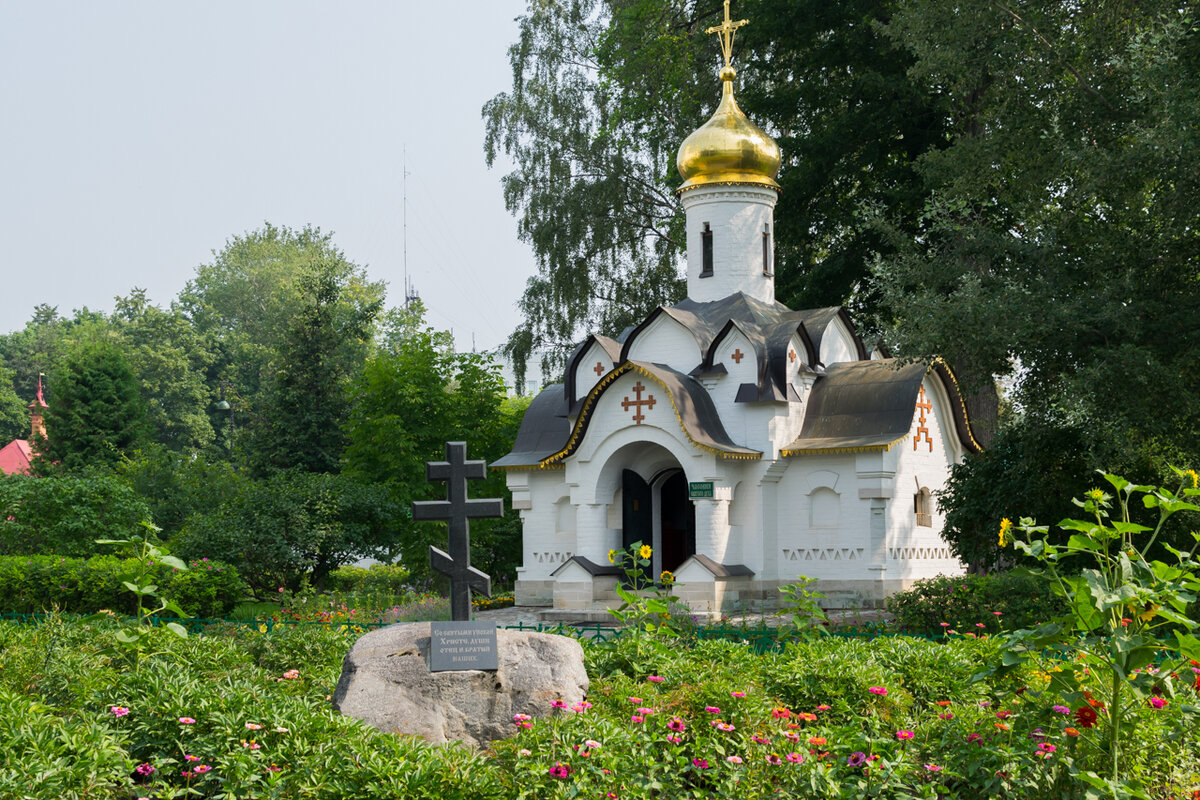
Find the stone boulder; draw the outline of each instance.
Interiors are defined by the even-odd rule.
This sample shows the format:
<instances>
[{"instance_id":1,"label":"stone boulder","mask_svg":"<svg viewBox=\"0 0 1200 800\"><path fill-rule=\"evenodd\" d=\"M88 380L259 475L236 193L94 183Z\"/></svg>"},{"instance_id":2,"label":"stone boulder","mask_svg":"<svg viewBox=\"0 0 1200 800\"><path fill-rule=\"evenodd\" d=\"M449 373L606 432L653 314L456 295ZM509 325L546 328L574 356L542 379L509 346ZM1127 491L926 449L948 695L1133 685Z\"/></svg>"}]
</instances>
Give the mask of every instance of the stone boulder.
<instances>
[{"instance_id":1,"label":"stone boulder","mask_svg":"<svg viewBox=\"0 0 1200 800\"><path fill-rule=\"evenodd\" d=\"M345 658L333 701L333 708L383 731L419 736L431 743L460 741L479 747L517 732L512 716L523 713L535 718L550 715L553 701L562 699L569 706L584 700L589 686L580 643L568 637L527 631L497 630L498 671L473 670L429 672L426 661L430 645L430 623L406 623L375 630L359 638Z\"/></svg>"}]
</instances>

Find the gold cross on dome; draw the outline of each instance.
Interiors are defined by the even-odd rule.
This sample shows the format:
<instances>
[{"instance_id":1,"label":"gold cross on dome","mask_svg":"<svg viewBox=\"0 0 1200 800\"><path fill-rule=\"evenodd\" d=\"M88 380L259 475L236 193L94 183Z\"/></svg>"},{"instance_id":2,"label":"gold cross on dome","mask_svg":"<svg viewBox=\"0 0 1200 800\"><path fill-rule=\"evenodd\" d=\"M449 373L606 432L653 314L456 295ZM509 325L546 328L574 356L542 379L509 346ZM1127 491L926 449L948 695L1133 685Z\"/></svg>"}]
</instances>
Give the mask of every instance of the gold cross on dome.
<instances>
[{"instance_id":1,"label":"gold cross on dome","mask_svg":"<svg viewBox=\"0 0 1200 800\"><path fill-rule=\"evenodd\" d=\"M732 21L730 15L730 0L724 0L724 19L721 25L708 28L704 33L709 34L718 34L720 39L726 68L730 66L733 40L736 29L749 23L747 19Z\"/></svg>"}]
</instances>

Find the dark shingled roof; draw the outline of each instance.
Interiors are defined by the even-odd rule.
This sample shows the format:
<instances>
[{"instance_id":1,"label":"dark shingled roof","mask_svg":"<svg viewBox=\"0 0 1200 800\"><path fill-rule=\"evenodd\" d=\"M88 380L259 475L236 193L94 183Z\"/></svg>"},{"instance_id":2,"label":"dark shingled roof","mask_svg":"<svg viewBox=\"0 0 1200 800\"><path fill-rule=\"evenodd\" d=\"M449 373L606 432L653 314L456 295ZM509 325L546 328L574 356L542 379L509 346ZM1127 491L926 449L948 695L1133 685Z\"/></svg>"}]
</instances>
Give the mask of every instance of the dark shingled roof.
<instances>
[{"instance_id":1,"label":"dark shingled roof","mask_svg":"<svg viewBox=\"0 0 1200 800\"><path fill-rule=\"evenodd\" d=\"M969 450L979 451L970 432L962 402L952 377L944 365L885 359L881 360L838 363L830 366L822 377L818 378L811 391L800 436L781 450L784 456L816 451L886 448L908 435L910 429L920 388L926 375L932 371L941 379L951 400L951 411L959 438Z\"/></svg>"},{"instance_id":2,"label":"dark shingled roof","mask_svg":"<svg viewBox=\"0 0 1200 800\"><path fill-rule=\"evenodd\" d=\"M754 347L758 373L756 392L741 394L743 402L785 402L795 398L788 390L787 371L787 350L793 334L798 334L805 348L805 359L810 368L820 366L819 356L822 339L835 319L841 318L853 334L855 329L844 309L837 307L793 311L778 302L767 303L738 292L716 301L702 302L687 299L673 307L659 307L637 326L622 336L621 360L627 359L633 343L641 332L660 316L666 314L685 327L696 341L700 364L691 372L698 375L711 373L718 365L714 346L733 328L740 330ZM869 356L862 342L855 333L854 345L858 358L865 359Z\"/></svg>"},{"instance_id":3,"label":"dark shingled roof","mask_svg":"<svg viewBox=\"0 0 1200 800\"><path fill-rule=\"evenodd\" d=\"M571 428L567 415L567 406L562 384L551 384L546 387L533 399L522 420L512 451L489 466L496 467L536 467L547 457L559 451L567 441Z\"/></svg>"},{"instance_id":4,"label":"dark shingled roof","mask_svg":"<svg viewBox=\"0 0 1200 800\"><path fill-rule=\"evenodd\" d=\"M571 563L576 563L592 576L618 576L622 574L622 570L615 566L598 564L582 556L573 556L564 562L551 573L551 577L556 576Z\"/></svg>"}]
</instances>

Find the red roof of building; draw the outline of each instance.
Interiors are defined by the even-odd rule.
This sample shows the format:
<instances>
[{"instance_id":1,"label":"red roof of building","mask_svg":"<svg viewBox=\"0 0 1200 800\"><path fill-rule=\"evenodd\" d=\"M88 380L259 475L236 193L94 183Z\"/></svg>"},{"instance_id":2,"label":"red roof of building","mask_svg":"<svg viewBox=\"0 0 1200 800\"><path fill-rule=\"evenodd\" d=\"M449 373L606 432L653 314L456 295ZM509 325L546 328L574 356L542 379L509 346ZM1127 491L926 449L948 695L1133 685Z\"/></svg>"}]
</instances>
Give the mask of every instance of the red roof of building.
<instances>
[{"instance_id":1,"label":"red roof of building","mask_svg":"<svg viewBox=\"0 0 1200 800\"><path fill-rule=\"evenodd\" d=\"M30 473L32 450L30 443L26 440L17 439L11 442L0 450L0 472L7 474L26 474Z\"/></svg>"}]
</instances>

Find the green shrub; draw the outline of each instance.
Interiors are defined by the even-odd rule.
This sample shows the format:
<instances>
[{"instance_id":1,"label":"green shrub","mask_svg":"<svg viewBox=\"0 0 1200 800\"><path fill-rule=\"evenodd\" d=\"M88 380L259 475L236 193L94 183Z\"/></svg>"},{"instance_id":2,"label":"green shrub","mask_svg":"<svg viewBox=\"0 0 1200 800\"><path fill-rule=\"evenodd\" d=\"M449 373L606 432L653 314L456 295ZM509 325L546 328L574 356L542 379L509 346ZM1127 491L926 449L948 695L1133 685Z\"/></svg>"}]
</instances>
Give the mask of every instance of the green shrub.
<instances>
[{"instance_id":1,"label":"green shrub","mask_svg":"<svg viewBox=\"0 0 1200 800\"><path fill-rule=\"evenodd\" d=\"M0 555L23 555L50 554L73 557L85 557L100 552L94 540L127 538L138 531L140 522L150 518L149 509L144 500L123 481L111 476L60 476L39 478L23 475L0 476Z\"/></svg>"},{"instance_id":2,"label":"green shrub","mask_svg":"<svg viewBox=\"0 0 1200 800\"><path fill-rule=\"evenodd\" d=\"M0 608L7 612L34 613L54 608L69 613L91 613L104 609L124 614L136 613L136 596L122 584L134 572L135 561L111 556L95 556L85 559L41 555L0 557ZM195 562L190 571L175 571L164 566L160 568L157 579L163 593L194 616L222 617L245 596L247 589L234 568L220 562Z\"/></svg>"},{"instance_id":3,"label":"green shrub","mask_svg":"<svg viewBox=\"0 0 1200 800\"><path fill-rule=\"evenodd\" d=\"M406 595L410 590L408 583L410 571L398 564L374 564L367 568L363 568L349 565L340 567L329 574L326 585L328 590L345 594L398 595Z\"/></svg>"},{"instance_id":4,"label":"green shrub","mask_svg":"<svg viewBox=\"0 0 1200 800\"><path fill-rule=\"evenodd\" d=\"M892 596L887 603L888 610L895 615L900 630L919 635L938 635L951 631L963 634L1013 630L1035 626L1060 615L1065 611L1061 599L1055 596L1046 578L1017 570L993 575L940 576L917 581L911 589Z\"/></svg>"},{"instance_id":5,"label":"green shrub","mask_svg":"<svg viewBox=\"0 0 1200 800\"><path fill-rule=\"evenodd\" d=\"M296 591L306 582L320 590L329 574L340 565L365 557L385 557L395 538L393 524L400 511L384 489L337 475L283 472L261 481L251 481L238 485L212 513L192 515L177 536L172 539L173 552L188 561L207 557L234 565L258 600L276 596L280 587Z\"/></svg>"}]
</instances>

